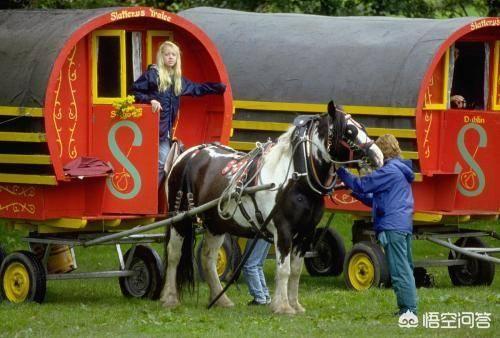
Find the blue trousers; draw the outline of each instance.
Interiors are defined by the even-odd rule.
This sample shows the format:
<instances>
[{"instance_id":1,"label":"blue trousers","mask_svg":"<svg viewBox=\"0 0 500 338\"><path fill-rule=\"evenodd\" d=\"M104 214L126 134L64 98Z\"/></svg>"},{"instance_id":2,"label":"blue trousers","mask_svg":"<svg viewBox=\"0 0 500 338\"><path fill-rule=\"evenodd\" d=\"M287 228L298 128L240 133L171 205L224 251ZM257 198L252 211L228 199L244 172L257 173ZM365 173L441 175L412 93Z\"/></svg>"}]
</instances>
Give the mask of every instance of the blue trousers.
<instances>
[{"instance_id":1,"label":"blue trousers","mask_svg":"<svg viewBox=\"0 0 500 338\"><path fill-rule=\"evenodd\" d=\"M161 181L164 179L165 175L164 167L165 165L166 159L170 150L171 145L169 139L165 140L160 140L159 145L158 167L158 185L160 185Z\"/></svg>"},{"instance_id":2,"label":"blue trousers","mask_svg":"<svg viewBox=\"0 0 500 338\"><path fill-rule=\"evenodd\" d=\"M387 259L393 288L397 298L397 304L400 310L400 314L404 313L408 310L416 314L417 312L417 295L413 271L412 248L411 244L412 234L403 232L386 230L378 234L378 239L384 249Z\"/></svg>"},{"instance_id":3,"label":"blue trousers","mask_svg":"<svg viewBox=\"0 0 500 338\"><path fill-rule=\"evenodd\" d=\"M270 299L269 289L268 289L263 271L263 265L269 251L271 244L262 239L256 239L257 242L248 259L242 269L250 294L256 302L264 304ZM253 240L248 240L245 249L245 254L250 249Z\"/></svg>"}]
</instances>

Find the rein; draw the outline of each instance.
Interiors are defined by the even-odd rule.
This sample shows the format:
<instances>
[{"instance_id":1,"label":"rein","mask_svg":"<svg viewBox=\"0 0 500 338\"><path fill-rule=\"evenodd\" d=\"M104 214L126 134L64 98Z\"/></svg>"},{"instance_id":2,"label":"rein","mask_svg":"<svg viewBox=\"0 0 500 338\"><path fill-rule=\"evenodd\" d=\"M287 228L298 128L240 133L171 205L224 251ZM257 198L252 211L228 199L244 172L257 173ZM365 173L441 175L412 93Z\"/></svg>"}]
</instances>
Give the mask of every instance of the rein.
<instances>
[{"instance_id":1,"label":"rein","mask_svg":"<svg viewBox=\"0 0 500 338\"><path fill-rule=\"evenodd\" d=\"M294 179L297 180L301 177L305 177L307 183L313 191L321 195L331 195L335 189L337 178L336 173L336 165L356 163L360 165L365 162L362 160L352 160L352 157L347 161L337 161L331 158L329 151L332 144L332 140L336 134L328 129L328 143L326 152L323 147L315 143L312 139L312 134L314 127L318 125L319 116L309 117L304 117L300 116L293 122L296 127L292 142L295 143L292 158L296 171L292 174ZM328 172L329 176L325 185L318 175L318 171L314 162L312 151L314 145L326 162L331 163ZM342 137L338 137L337 144L344 141ZM297 149L300 149L297 158L295 155Z\"/></svg>"}]
</instances>

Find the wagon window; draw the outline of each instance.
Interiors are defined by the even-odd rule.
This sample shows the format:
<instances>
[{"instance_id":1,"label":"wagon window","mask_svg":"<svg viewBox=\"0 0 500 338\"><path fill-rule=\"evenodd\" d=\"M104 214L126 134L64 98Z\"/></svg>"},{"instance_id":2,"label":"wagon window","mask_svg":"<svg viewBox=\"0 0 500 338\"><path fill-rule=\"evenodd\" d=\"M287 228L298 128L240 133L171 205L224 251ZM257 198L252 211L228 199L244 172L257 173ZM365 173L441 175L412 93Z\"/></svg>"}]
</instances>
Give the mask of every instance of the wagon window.
<instances>
[{"instance_id":1,"label":"wagon window","mask_svg":"<svg viewBox=\"0 0 500 338\"><path fill-rule=\"evenodd\" d=\"M151 64L156 62L156 54L160 45L165 41L173 41L173 33L170 31L161 31L151 30L147 32L147 64Z\"/></svg>"},{"instance_id":2,"label":"wagon window","mask_svg":"<svg viewBox=\"0 0 500 338\"><path fill-rule=\"evenodd\" d=\"M448 93L448 76L449 72L450 52L448 49L445 54L441 58L438 63L427 85L425 96L425 108L430 110L434 109L441 110L446 109Z\"/></svg>"},{"instance_id":3,"label":"wagon window","mask_svg":"<svg viewBox=\"0 0 500 338\"><path fill-rule=\"evenodd\" d=\"M451 96L458 95L462 96L466 102L465 108L470 109L484 109L488 90L488 84L485 78L485 69L487 69L487 52L485 44L481 42L456 42L455 47L454 57L453 78L451 92Z\"/></svg>"},{"instance_id":4,"label":"wagon window","mask_svg":"<svg viewBox=\"0 0 500 338\"><path fill-rule=\"evenodd\" d=\"M98 97L120 97L120 63L115 61L120 60L120 41L119 37L107 36L98 37L98 54L97 71Z\"/></svg>"},{"instance_id":5,"label":"wagon window","mask_svg":"<svg viewBox=\"0 0 500 338\"><path fill-rule=\"evenodd\" d=\"M493 63L493 81L492 102L492 110L500 110L500 41L496 41L495 43Z\"/></svg>"},{"instance_id":6,"label":"wagon window","mask_svg":"<svg viewBox=\"0 0 500 338\"><path fill-rule=\"evenodd\" d=\"M125 36L124 31L118 30L104 30L94 32L92 38L92 65L93 103L111 103L117 98L125 96L126 90L126 79Z\"/></svg>"}]
</instances>

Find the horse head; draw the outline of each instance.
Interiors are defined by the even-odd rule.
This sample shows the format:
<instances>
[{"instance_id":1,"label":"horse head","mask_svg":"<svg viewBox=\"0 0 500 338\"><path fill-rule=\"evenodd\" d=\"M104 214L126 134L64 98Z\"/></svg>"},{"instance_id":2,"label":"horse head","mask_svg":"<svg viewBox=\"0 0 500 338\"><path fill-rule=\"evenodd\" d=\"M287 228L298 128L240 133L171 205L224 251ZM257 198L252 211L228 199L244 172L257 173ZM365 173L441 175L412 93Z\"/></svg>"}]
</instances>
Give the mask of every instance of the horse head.
<instances>
[{"instance_id":1,"label":"horse head","mask_svg":"<svg viewBox=\"0 0 500 338\"><path fill-rule=\"evenodd\" d=\"M329 119L328 128L328 152L333 161L343 162L358 161L362 167L368 166L375 169L382 167L384 158L382 152L372 139L368 135L365 128L359 123L353 119L350 115L338 110L332 100L328 104L328 115Z\"/></svg>"}]
</instances>

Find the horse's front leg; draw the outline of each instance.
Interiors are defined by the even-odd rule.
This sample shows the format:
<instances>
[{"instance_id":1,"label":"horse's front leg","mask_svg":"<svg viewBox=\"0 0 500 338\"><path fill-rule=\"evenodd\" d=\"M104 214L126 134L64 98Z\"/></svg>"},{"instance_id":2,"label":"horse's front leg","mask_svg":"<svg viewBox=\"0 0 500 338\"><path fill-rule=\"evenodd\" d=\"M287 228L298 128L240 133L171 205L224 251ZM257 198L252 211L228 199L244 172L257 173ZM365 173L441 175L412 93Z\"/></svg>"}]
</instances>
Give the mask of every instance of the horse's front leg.
<instances>
[{"instance_id":1,"label":"horse's front leg","mask_svg":"<svg viewBox=\"0 0 500 338\"><path fill-rule=\"evenodd\" d=\"M291 260L291 244L292 244L290 232L279 228L274 235L274 241L276 253L276 261L277 265L276 276L276 288L271 307L274 313L283 314L295 314L296 312L294 308L290 306L288 295L288 284L291 271L290 258Z\"/></svg>"},{"instance_id":2,"label":"horse's front leg","mask_svg":"<svg viewBox=\"0 0 500 338\"><path fill-rule=\"evenodd\" d=\"M180 305L178 290L176 283L176 279L177 269L181 256L181 251L182 245L184 238L178 233L174 227L171 227L170 232L170 236L167 247L167 267L165 277L165 283L162 292L161 297L161 301L166 308L172 308Z\"/></svg>"},{"instance_id":3,"label":"horse's front leg","mask_svg":"<svg viewBox=\"0 0 500 338\"><path fill-rule=\"evenodd\" d=\"M299 253L292 250L291 257L291 272L289 280L288 289L288 294L290 305L295 309L297 313L304 313L305 311L304 307L299 303L298 298L298 293L300 276L302 271L303 263L303 257Z\"/></svg>"},{"instance_id":4,"label":"horse's front leg","mask_svg":"<svg viewBox=\"0 0 500 338\"><path fill-rule=\"evenodd\" d=\"M208 231L205 234L203 243L201 260L202 264L203 272L210 289L210 296L209 301L212 301L223 289L216 269L216 265L218 257L218 252L224 240L224 235L215 236ZM226 294L223 294L215 304L222 307L231 307L235 305Z\"/></svg>"}]
</instances>

